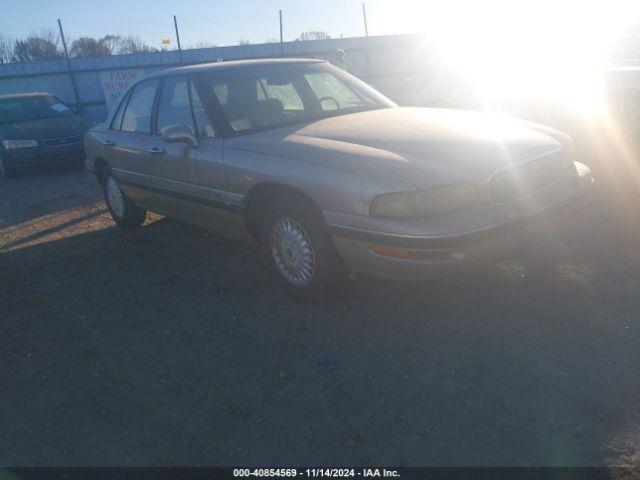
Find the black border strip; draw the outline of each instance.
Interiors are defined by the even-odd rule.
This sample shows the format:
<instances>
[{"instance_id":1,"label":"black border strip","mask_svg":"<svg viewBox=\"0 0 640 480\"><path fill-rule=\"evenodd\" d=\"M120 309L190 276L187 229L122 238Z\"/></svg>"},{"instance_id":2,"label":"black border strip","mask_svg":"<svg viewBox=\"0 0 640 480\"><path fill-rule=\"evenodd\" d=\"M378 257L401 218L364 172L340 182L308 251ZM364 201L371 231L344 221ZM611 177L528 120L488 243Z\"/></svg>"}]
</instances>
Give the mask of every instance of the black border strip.
<instances>
[{"instance_id":1,"label":"black border strip","mask_svg":"<svg viewBox=\"0 0 640 480\"><path fill-rule=\"evenodd\" d=\"M78 467L0 467L0 478L14 480L37 480L41 479L54 480L114 480L118 479L137 480L194 480L231 479L246 478L250 479L341 478L355 479L362 478L384 478L400 480L418 479L475 480L558 480L582 480L627 479L638 478L640 467L636 466L600 467L391 467L387 466L357 467L334 467L316 466L280 467L262 466L257 468L253 467Z\"/></svg>"}]
</instances>

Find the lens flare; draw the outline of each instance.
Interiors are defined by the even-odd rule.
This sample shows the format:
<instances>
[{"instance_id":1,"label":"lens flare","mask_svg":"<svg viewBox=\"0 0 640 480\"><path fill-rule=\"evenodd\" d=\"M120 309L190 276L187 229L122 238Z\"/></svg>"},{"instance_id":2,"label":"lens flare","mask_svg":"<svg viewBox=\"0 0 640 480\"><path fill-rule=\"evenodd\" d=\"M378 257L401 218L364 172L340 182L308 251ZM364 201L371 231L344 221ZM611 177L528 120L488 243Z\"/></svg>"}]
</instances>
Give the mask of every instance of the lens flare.
<instances>
[{"instance_id":1,"label":"lens flare","mask_svg":"<svg viewBox=\"0 0 640 480\"><path fill-rule=\"evenodd\" d=\"M417 0L403 0L387 5L386 19L405 30L424 33L427 42L468 81L472 82L479 95L488 103L507 98L534 98L557 103L585 114L602 113L602 72L606 65L608 51L611 44L629 24L640 21L640 2L633 0L594 1L566 0L506 1L502 0L429 2Z\"/></svg>"}]
</instances>

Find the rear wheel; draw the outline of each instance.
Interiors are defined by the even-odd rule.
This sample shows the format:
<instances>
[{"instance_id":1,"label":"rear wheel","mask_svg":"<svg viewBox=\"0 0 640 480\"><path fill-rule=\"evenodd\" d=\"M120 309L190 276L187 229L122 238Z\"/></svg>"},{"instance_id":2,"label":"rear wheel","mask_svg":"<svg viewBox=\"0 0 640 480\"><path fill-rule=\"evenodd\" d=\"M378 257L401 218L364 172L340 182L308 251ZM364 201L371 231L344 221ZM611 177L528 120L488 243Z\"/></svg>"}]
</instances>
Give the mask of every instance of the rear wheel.
<instances>
[{"instance_id":1,"label":"rear wheel","mask_svg":"<svg viewBox=\"0 0 640 480\"><path fill-rule=\"evenodd\" d=\"M289 294L301 300L315 300L325 295L332 281L340 273L339 260L322 219L313 209L303 204L278 200L268 210L263 222L261 241L266 262L280 283Z\"/></svg>"},{"instance_id":2,"label":"rear wheel","mask_svg":"<svg viewBox=\"0 0 640 480\"><path fill-rule=\"evenodd\" d=\"M15 166L10 163L6 158L0 156L0 176L7 178L12 178L16 176L16 170Z\"/></svg>"},{"instance_id":3,"label":"rear wheel","mask_svg":"<svg viewBox=\"0 0 640 480\"><path fill-rule=\"evenodd\" d=\"M119 185L108 168L103 177L103 185L106 202L111 215L115 222L121 227L130 228L136 227L142 224L146 218L147 211L134 204L122 191Z\"/></svg>"}]
</instances>

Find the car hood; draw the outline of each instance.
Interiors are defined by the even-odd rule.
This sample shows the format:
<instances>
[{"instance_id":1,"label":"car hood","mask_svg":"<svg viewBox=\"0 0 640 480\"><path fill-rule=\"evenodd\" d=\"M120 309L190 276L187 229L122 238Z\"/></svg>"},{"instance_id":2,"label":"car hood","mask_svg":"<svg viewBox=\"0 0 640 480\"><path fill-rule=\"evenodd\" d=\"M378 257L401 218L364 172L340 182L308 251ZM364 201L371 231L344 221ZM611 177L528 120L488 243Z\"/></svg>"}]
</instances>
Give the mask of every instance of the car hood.
<instances>
[{"instance_id":1,"label":"car hood","mask_svg":"<svg viewBox=\"0 0 640 480\"><path fill-rule=\"evenodd\" d=\"M43 139L79 135L83 134L90 126L90 122L81 117L75 116L68 117L46 118L20 122L0 124L0 138L5 139L34 139L38 140Z\"/></svg>"},{"instance_id":2,"label":"car hood","mask_svg":"<svg viewBox=\"0 0 640 480\"><path fill-rule=\"evenodd\" d=\"M449 109L415 108L390 108L328 118L305 125L240 137L244 147L275 155L284 155L307 161L320 162L330 166L354 169L373 167L402 175L417 187L422 188L456 182L484 182L494 172L514 163L518 163L530 158L556 152L571 144L571 139L566 135L551 128L502 115Z\"/></svg>"}]
</instances>

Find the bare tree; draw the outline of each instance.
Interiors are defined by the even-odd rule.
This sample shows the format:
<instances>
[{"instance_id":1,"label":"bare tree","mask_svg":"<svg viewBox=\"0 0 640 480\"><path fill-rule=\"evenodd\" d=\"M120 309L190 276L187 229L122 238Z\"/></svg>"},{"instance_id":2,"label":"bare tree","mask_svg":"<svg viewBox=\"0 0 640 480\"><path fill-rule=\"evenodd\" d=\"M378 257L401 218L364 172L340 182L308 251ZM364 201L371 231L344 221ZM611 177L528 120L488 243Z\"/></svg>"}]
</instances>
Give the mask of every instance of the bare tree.
<instances>
[{"instance_id":1,"label":"bare tree","mask_svg":"<svg viewBox=\"0 0 640 480\"><path fill-rule=\"evenodd\" d=\"M14 61L14 56L15 44L14 40L0 33L0 64L9 63Z\"/></svg>"},{"instance_id":2,"label":"bare tree","mask_svg":"<svg viewBox=\"0 0 640 480\"><path fill-rule=\"evenodd\" d=\"M197 49L210 48L214 48L218 47L218 45L212 42L204 40L199 40L191 47L189 48Z\"/></svg>"},{"instance_id":3,"label":"bare tree","mask_svg":"<svg viewBox=\"0 0 640 480\"><path fill-rule=\"evenodd\" d=\"M240 39L239 41L239 45L243 46L250 45L250 41L247 39Z\"/></svg>"},{"instance_id":4,"label":"bare tree","mask_svg":"<svg viewBox=\"0 0 640 480\"><path fill-rule=\"evenodd\" d=\"M110 56L116 53L120 44L122 40L119 35L108 34L103 37L100 41L109 52Z\"/></svg>"},{"instance_id":5,"label":"bare tree","mask_svg":"<svg viewBox=\"0 0 640 480\"><path fill-rule=\"evenodd\" d=\"M64 57L62 53L58 47L59 39L55 33L51 30L46 30L38 34L33 34L23 40L16 40L14 50L14 60L18 62L27 62L56 59Z\"/></svg>"},{"instance_id":6,"label":"bare tree","mask_svg":"<svg viewBox=\"0 0 640 480\"><path fill-rule=\"evenodd\" d=\"M92 37L80 37L72 42L70 52L70 56L83 58L88 57L93 57L108 56L112 54L107 47L99 40Z\"/></svg>"},{"instance_id":7,"label":"bare tree","mask_svg":"<svg viewBox=\"0 0 640 480\"><path fill-rule=\"evenodd\" d=\"M299 36L297 40L302 41L316 40L329 39L332 37L327 33L323 31L307 31L309 32L304 32Z\"/></svg>"},{"instance_id":8,"label":"bare tree","mask_svg":"<svg viewBox=\"0 0 640 480\"><path fill-rule=\"evenodd\" d=\"M140 38L133 35L129 35L122 38L119 43L117 49L117 54L129 54L142 53L157 52L157 49L148 45L142 40Z\"/></svg>"}]
</instances>

